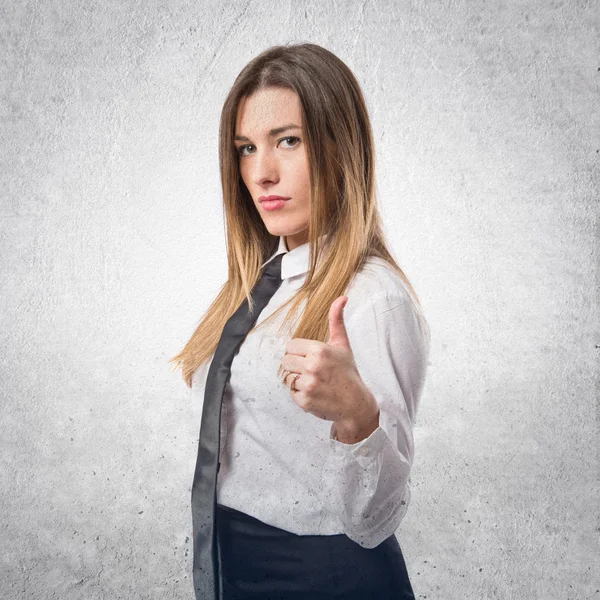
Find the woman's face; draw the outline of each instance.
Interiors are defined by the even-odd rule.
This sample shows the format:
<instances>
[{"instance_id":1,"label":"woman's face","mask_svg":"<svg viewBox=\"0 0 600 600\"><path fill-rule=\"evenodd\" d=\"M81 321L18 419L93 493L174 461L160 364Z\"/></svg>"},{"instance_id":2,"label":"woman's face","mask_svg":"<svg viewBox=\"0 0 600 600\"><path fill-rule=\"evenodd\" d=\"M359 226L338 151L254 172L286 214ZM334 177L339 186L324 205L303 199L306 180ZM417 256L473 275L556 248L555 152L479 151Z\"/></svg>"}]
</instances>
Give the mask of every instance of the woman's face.
<instances>
[{"instance_id":1,"label":"woman's face","mask_svg":"<svg viewBox=\"0 0 600 600\"><path fill-rule=\"evenodd\" d=\"M239 104L234 138L239 158L239 166L242 179L268 231L274 236L284 236L289 250L307 242L310 215L309 192L310 186L308 161L303 133L300 104L297 94L292 90L281 88L269 87L243 98ZM282 203L282 207L267 211L267 203L260 202L264 196L281 196L287 199Z\"/></svg>"}]
</instances>

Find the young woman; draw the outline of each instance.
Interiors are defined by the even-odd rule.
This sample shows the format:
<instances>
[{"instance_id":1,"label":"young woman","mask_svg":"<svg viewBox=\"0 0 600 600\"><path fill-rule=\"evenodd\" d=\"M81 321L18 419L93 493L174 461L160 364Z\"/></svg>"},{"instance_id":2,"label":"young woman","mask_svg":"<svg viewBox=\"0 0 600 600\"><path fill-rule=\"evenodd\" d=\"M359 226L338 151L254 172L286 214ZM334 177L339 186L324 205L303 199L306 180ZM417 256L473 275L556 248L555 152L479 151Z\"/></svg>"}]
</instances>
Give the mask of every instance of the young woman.
<instances>
[{"instance_id":1,"label":"young woman","mask_svg":"<svg viewBox=\"0 0 600 600\"><path fill-rule=\"evenodd\" d=\"M233 361L222 401L215 535L219 544L219 581L224 599L402 599L415 598L395 533L409 507L410 474L414 451L413 426L426 375L430 333L414 290L387 247L376 203L373 136L364 97L355 76L339 58L320 46L309 43L271 47L251 61L238 76L225 101L221 115L219 153L227 236L228 278L182 352L172 359L181 367L194 401L202 407L209 367L228 320L249 297L266 267L279 256L281 283L245 337Z\"/></svg>"}]
</instances>

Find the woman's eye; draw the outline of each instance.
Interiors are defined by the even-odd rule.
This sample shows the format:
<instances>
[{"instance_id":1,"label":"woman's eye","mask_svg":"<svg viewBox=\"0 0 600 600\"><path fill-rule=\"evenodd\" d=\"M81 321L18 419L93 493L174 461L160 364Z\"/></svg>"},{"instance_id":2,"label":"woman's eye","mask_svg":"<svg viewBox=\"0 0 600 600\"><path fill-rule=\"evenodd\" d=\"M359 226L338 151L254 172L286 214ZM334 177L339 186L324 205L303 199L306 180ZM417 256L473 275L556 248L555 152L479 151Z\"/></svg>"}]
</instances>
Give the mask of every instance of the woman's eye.
<instances>
[{"instance_id":1,"label":"woman's eye","mask_svg":"<svg viewBox=\"0 0 600 600\"><path fill-rule=\"evenodd\" d=\"M282 142L286 141L292 144L287 148L294 147L302 140L297 136L288 136L278 141ZM239 156L245 156L249 155L244 152L247 148L253 148L254 145L248 144L246 145L242 145L237 148L237 152Z\"/></svg>"},{"instance_id":2,"label":"woman's eye","mask_svg":"<svg viewBox=\"0 0 600 600\"><path fill-rule=\"evenodd\" d=\"M293 140L300 141L300 138L296 136L289 136L287 137L282 139L282 141L287 140ZM294 145L296 145L295 143Z\"/></svg>"},{"instance_id":3,"label":"woman's eye","mask_svg":"<svg viewBox=\"0 0 600 600\"><path fill-rule=\"evenodd\" d=\"M238 155L242 156L244 155L243 152L245 148L251 147L251 145L242 145L244 146L239 146L237 150L238 154Z\"/></svg>"}]
</instances>

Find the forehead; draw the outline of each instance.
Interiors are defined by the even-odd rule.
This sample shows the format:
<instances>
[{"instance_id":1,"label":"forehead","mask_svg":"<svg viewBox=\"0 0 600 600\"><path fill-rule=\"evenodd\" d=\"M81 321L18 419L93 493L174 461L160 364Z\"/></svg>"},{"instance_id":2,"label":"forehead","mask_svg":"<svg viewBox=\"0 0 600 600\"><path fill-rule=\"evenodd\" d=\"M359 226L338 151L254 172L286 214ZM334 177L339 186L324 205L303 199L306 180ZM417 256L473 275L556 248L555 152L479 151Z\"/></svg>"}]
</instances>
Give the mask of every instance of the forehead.
<instances>
[{"instance_id":1,"label":"forehead","mask_svg":"<svg viewBox=\"0 0 600 600\"><path fill-rule=\"evenodd\" d=\"M236 135L243 135L265 133L266 130L291 122L296 123L301 126L301 108L298 96L293 90L281 88L266 88L256 92L250 96L242 98L239 104L236 121Z\"/></svg>"}]
</instances>

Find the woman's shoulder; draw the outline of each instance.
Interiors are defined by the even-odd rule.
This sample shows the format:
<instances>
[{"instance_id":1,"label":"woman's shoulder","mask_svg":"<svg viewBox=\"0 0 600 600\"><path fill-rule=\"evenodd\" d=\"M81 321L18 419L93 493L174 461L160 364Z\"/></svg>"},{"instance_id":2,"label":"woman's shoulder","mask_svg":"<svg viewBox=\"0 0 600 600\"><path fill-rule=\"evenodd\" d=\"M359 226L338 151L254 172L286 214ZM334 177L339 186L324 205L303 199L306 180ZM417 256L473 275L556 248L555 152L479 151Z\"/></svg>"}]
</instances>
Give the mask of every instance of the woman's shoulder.
<instances>
[{"instance_id":1,"label":"woman's shoulder","mask_svg":"<svg viewBox=\"0 0 600 600\"><path fill-rule=\"evenodd\" d=\"M357 298L372 299L380 297L401 298L412 301L412 296L408 286L402 277L389 262L382 258L377 256L368 256L361 269L355 276L348 290L349 299L351 294Z\"/></svg>"},{"instance_id":2,"label":"woman's shoulder","mask_svg":"<svg viewBox=\"0 0 600 600\"><path fill-rule=\"evenodd\" d=\"M348 301L345 310L349 324L357 317L370 313L378 318L383 317L385 322L391 322L399 319L403 321L403 326L413 331L429 343L431 336L430 328L421 306L415 298L406 281L390 263L381 257L369 256L347 290Z\"/></svg>"}]
</instances>

